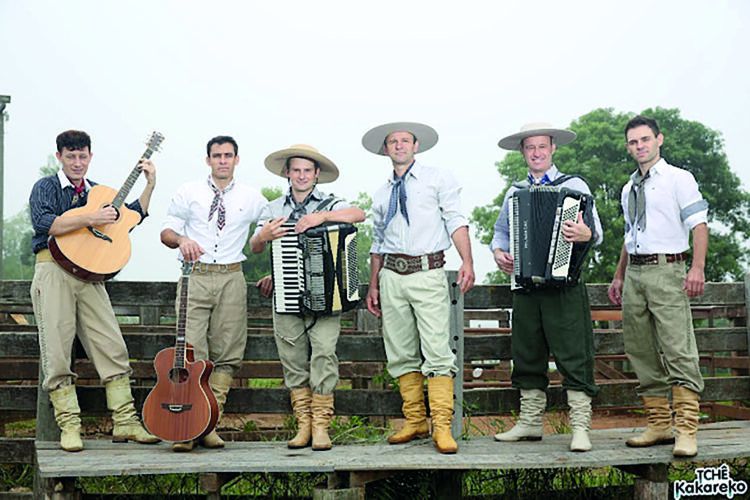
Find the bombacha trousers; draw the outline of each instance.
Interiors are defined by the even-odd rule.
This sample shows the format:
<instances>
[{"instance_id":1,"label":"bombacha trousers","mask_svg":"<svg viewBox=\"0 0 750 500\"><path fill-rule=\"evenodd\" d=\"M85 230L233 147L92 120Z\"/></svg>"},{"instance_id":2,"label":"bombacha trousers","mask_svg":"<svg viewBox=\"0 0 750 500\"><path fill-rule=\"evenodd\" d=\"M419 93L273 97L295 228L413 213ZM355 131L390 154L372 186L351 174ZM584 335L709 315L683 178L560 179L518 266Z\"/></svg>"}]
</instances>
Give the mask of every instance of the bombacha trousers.
<instances>
[{"instance_id":1,"label":"bombacha trousers","mask_svg":"<svg viewBox=\"0 0 750 500\"><path fill-rule=\"evenodd\" d=\"M555 363L563 378L563 388L577 391L582 391L592 397L597 396L599 389L595 384L594 369L593 330L588 297L584 282L580 282L573 287L549 288L526 292L513 292L512 350L513 368L511 379L513 387L520 389L533 389L546 390L549 383L548 368L550 353L554 356Z\"/></svg>"},{"instance_id":2,"label":"bombacha trousers","mask_svg":"<svg viewBox=\"0 0 750 500\"><path fill-rule=\"evenodd\" d=\"M420 371L427 377L455 376L458 372L455 355L449 346L450 332L450 303L446 272L441 268L401 275L391 270L383 268L379 273L380 304L382 313L382 327L385 349L388 362L387 369L392 377L397 377L410 372Z\"/></svg>"},{"instance_id":3,"label":"bombacha trousers","mask_svg":"<svg viewBox=\"0 0 750 500\"><path fill-rule=\"evenodd\" d=\"M292 390L308 387L316 394L326 395L332 394L339 380L338 361L336 353L336 346L340 331L340 315L319 317L312 328L304 335L305 327L313 322L313 316L301 316L290 314L278 314L274 312L273 316L275 339L283 370L285 385Z\"/></svg>"},{"instance_id":4,"label":"bombacha trousers","mask_svg":"<svg viewBox=\"0 0 750 500\"><path fill-rule=\"evenodd\" d=\"M686 291L682 289L686 274L684 262L668 263L660 256L658 265L627 265L623 289L623 334L625 350L639 381L637 392L639 396L656 397L669 397L672 385L679 385L697 393L702 393L704 385L699 366L699 357L693 326L690 306Z\"/></svg>"},{"instance_id":5,"label":"bombacha trousers","mask_svg":"<svg viewBox=\"0 0 750 500\"><path fill-rule=\"evenodd\" d=\"M214 364L214 371L224 373L233 376L241 368L247 341L247 286L242 272L193 271L189 278L186 330L186 339L195 349L195 359L211 360ZM179 315L180 290L184 279L180 277L176 303L177 314Z\"/></svg>"},{"instance_id":6,"label":"bombacha trousers","mask_svg":"<svg viewBox=\"0 0 750 500\"><path fill-rule=\"evenodd\" d=\"M103 383L131 375L128 352L103 283L85 282L74 277L61 268L56 262L40 261L38 256L30 292L38 330L40 357L44 373L43 389L49 391L75 382L77 376L71 369L72 344L77 334L89 358L94 365Z\"/></svg>"}]
</instances>

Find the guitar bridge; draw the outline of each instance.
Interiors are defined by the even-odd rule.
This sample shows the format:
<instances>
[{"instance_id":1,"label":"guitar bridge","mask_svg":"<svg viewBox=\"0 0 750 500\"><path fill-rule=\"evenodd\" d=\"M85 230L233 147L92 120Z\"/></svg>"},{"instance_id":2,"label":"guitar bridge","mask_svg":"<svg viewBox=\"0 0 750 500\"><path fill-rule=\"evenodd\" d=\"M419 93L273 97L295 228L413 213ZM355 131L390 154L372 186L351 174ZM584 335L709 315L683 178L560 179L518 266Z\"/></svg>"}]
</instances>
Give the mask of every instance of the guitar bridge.
<instances>
[{"instance_id":1,"label":"guitar bridge","mask_svg":"<svg viewBox=\"0 0 750 500\"><path fill-rule=\"evenodd\" d=\"M108 242L112 243L113 241L110 237L96 228L88 225L87 229L96 237L104 240Z\"/></svg>"},{"instance_id":2,"label":"guitar bridge","mask_svg":"<svg viewBox=\"0 0 750 500\"><path fill-rule=\"evenodd\" d=\"M167 410L173 413L180 413L184 411L188 411L192 409L192 404L178 404L162 403L162 408Z\"/></svg>"}]
</instances>

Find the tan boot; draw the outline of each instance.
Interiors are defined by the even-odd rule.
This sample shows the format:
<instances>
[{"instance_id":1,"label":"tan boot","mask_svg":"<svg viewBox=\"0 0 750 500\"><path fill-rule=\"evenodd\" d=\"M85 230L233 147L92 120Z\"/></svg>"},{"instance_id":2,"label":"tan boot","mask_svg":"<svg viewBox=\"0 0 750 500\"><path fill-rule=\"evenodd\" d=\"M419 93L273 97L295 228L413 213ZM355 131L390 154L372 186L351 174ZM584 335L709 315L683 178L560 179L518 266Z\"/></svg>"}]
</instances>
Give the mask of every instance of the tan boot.
<instances>
[{"instance_id":1,"label":"tan boot","mask_svg":"<svg viewBox=\"0 0 750 500\"><path fill-rule=\"evenodd\" d=\"M573 451L583 452L591 450L592 446L589 437L589 432L591 424L592 409L591 408L591 398L586 393L581 391L567 390L567 394L568 404L570 408L569 415L573 435L570 445L570 450Z\"/></svg>"},{"instance_id":2,"label":"tan boot","mask_svg":"<svg viewBox=\"0 0 750 500\"><path fill-rule=\"evenodd\" d=\"M456 453L458 446L452 435L451 425L453 418L454 406L453 383L452 377L444 376L428 378L427 382L432 424L432 435L433 441L439 452L447 454Z\"/></svg>"},{"instance_id":3,"label":"tan boot","mask_svg":"<svg viewBox=\"0 0 750 500\"><path fill-rule=\"evenodd\" d=\"M120 442L135 441L139 443L150 444L156 443L161 440L148 432L142 425L137 415L131 390L130 381L127 377L113 380L105 384L107 403L108 409L112 411L112 419L114 424L113 433L113 442Z\"/></svg>"},{"instance_id":4,"label":"tan boot","mask_svg":"<svg viewBox=\"0 0 750 500\"><path fill-rule=\"evenodd\" d=\"M312 449L316 451L331 449L332 445L328 432L328 428L334 411L334 405L333 394L323 395L313 393L311 402L312 420Z\"/></svg>"},{"instance_id":5,"label":"tan boot","mask_svg":"<svg viewBox=\"0 0 750 500\"><path fill-rule=\"evenodd\" d=\"M173 443L172 448L173 452L187 452L192 451L195 445L194 439L189 441L181 442L177 442Z\"/></svg>"},{"instance_id":6,"label":"tan boot","mask_svg":"<svg viewBox=\"0 0 750 500\"><path fill-rule=\"evenodd\" d=\"M298 430L296 435L287 443L289 448L293 449L306 447L311 444L312 434L312 412L311 408L312 400L312 390L308 387L297 389L291 391L291 400L293 411L297 421Z\"/></svg>"},{"instance_id":7,"label":"tan boot","mask_svg":"<svg viewBox=\"0 0 750 500\"><path fill-rule=\"evenodd\" d=\"M672 396L675 413L675 426L676 434L675 445L673 449L673 455L691 457L697 455L698 452L696 435L698 426L700 410L699 405L699 395L696 393L682 386L673 386L672 391Z\"/></svg>"},{"instance_id":8,"label":"tan boot","mask_svg":"<svg viewBox=\"0 0 750 500\"><path fill-rule=\"evenodd\" d=\"M387 439L390 444L400 444L408 442L413 439L427 437L429 434L429 428L426 416L426 410L424 402L424 377L421 372L410 372L398 377L400 393L403 401L402 410L406 419L403 428L397 433Z\"/></svg>"},{"instance_id":9,"label":"tan boot","mask_svg":"<svg viewBox=\"0 0 750 500\"><path fill-rule=\"evenodd\" d=\"M663 397L647 397L643 396L642 400L647 413L648 423L644 432L627 440L626 445L630 447L646 447L666 443L674 443L674 435L672 429L672 412L668 398Z\"/></svg>"},{"instance_id":10,"label":"tan boot","mask_svg":"<svg viewBox=\"0 0 750 500\"><path fill-rule=\"evenodd\" d=\"M219 411L219 415L217 419L217 427L223 413L223 409L232 383L233 377L226 373L213 371L209 377L209 385L216 398ZM207 448L222 448L226 445L223 440L219 437L214 428L210 433L200 439L200 444Z\"/></svg>"},{"instance_id":11,"label":"tan boot","mask_svg":"<svg viewBox=\"0 0 750 500\"><path fill-rule=\"evenodd\" d=\"M81 434L80 408L78 404L75 385L67 385L49 392L49 398L53 405L56 422L61 430L61 435L60 446L64 451L75 452L82 450L83 446Z\"/></svg>"},{"instance_id":12,"label":"tan boot","mask_svg":"<svg viewBox=\"0 0 750 500\"><path fill-rule=\"evenodd\" d=\"M542 418L546 407L546 393L538 389L520 389L520 412L518 420L515 425L511 430L494 435L495 441L511 442L527 440L530 441L538 441L542 439L543 433L543 422Z\"/></svg>"}]
</instances>

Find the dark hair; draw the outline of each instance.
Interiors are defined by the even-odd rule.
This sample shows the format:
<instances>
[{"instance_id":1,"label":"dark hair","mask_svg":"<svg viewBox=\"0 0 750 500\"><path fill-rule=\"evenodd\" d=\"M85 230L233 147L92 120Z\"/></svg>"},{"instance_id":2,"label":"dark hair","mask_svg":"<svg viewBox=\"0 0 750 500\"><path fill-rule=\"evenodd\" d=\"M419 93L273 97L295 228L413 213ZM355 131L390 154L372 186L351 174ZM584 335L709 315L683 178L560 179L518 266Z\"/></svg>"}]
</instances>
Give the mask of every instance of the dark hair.
<instances>
[{"instance_id":1,"label":"dark hair","mask_svg":"<svg viewBox=\"0 0 750 500\"><path fill-rule=\"evenodd\" d=\"M653 132L655 137L659 135L660 131L657 123L654 119L640 115L638 115L632 119L628 122L625 128L625 135L627 140L627 134L629 130L637 127L645 125L649 127Z\"/></svg>"},{"instance_id":2,"label":"dark hair","mask_svg":"<svg viewBox=\"0 0 750 500\"><path fill-rule=\"evenodd\" d=\"M63 148L66 148L71 151L87 149L91 152L91 141L90 137L86 132L75 130L68 130L59 134L56 139L56 145L58 153L62 153Z\"/></svg>"},{"instance_id":3,"label":"dark hair","mask_svg":"<svg viewBox=\"0 0 750 500\"><path fill-rule=\"evenodd\" d=\"M238 155L238 145L236 141L230 136L216 136L210 140L207 144L206 150L207 152L207 156L210 157L211 147L215 144L221 145L222 144L229 143L233 145L235 155Z\"/></svg>"}]
</instances>

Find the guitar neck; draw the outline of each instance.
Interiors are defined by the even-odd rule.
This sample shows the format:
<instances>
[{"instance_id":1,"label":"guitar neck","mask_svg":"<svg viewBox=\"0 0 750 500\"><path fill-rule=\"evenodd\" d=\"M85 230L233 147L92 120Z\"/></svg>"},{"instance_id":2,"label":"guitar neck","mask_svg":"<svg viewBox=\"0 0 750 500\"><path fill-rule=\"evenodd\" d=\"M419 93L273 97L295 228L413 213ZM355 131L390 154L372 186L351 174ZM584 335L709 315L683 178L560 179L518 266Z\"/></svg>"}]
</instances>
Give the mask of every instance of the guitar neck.
<instances>
[{"instance_id":1,"label":"guitar neck","mask_svg":"<svg viewBox=\"0 0 750 500\"><path fill-rule=\"evenodd\" d=\"M123 185L120 189L111 204L117 209L121 207L130 191L137 180L141 172L141 170L137 164L133 169ZM148 159L151 157L154 151L151 147L147 148L142 157Z\"/></svg>"},{"instance_id":2,"label":"guitar neck","mask_svg":"<svg viewBox=\"0 0 750 500\"><path fill-rule=\"evenodd\" d=\"M177 368L185 368L186 346L186 325L187 311L188 293L189 277L186 273L183 277L180 293L180 304L177 321L177 326L175 350L174 367Z\"/></svg>"}]
</instances>

